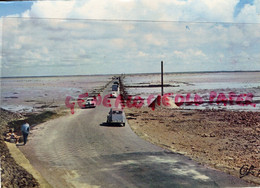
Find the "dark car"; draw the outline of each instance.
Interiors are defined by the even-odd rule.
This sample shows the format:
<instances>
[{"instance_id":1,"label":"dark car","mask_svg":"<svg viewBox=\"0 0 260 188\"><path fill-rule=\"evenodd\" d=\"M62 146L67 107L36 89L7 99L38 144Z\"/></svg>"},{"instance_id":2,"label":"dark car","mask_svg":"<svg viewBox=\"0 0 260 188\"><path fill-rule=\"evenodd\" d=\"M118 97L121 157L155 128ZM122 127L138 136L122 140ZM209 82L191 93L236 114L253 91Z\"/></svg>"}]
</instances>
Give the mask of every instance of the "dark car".
<instances>
[{"instance_id":1,"label":"dark car","mask_svg":"<svg viewBox=\"0 0 260 188\"><path fill-rule=\"evenodd\" d=\"M112 91L118 91L118 85L114 84L113 86L112 84Z\"/></svg>"},{"instance_id":2,"label":"dark car","mask_svg":"<svg viewBox=\"0 0 260 188\"><path fill-rule=\"evenodd\" d=\"M116 80L113 84L119 85L119 82L117 81Z\"/></svg>"}]
</instances>

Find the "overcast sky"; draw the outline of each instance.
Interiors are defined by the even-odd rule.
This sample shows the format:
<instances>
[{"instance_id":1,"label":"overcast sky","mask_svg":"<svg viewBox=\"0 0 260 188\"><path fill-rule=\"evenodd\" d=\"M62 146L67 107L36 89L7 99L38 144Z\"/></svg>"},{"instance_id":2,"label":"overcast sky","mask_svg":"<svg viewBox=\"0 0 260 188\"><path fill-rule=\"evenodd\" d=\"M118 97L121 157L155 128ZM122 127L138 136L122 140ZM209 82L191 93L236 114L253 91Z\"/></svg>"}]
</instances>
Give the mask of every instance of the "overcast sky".
<instances>
[{"instance_id":1,"label":"overcast sky","mask_svg":"<svg viewBox=\"0 0 260 188\"><path fill-rule=\"evenodd\" d=\"M160 60L165 61L165 72L207 71L260 70L260 0L171 0L108 0L92 0L86 1L76 0L73 1L2 2L0 4L0 28L1 68L1 76L35 76L58 75L75 75L121 73L139 73L160 72Z\"/></svg>"}]
</instances>

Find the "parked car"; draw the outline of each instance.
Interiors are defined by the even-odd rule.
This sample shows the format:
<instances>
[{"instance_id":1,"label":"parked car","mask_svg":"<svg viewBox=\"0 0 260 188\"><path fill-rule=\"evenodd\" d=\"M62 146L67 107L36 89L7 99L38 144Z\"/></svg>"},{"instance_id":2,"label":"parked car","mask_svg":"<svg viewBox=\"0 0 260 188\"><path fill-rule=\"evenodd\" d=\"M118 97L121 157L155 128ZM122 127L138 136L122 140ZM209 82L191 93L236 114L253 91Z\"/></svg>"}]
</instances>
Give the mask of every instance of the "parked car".
<instances>
[{"instance_id":1,"label":"parked car","mask_svg":"<svg viewBox=\"0 0 260 188\"><path fill-rule=\"evenodd\" d=\"M107 123L110 124L116 124L120 125L125 126L125 122L123 114L123 111L120 109L111 108L107 117Z\"/></svg>"},{"instance_id":2,"label":"parked car","mask_svg":"<svg viewBox=\"0 0 260 188\"><path fill-rule=\"evenodd\" d=\"M96 106L96 100L95 102L94 98L87 98L85 105L86 108L95 108Z\"/></svg>"}]
</instances>

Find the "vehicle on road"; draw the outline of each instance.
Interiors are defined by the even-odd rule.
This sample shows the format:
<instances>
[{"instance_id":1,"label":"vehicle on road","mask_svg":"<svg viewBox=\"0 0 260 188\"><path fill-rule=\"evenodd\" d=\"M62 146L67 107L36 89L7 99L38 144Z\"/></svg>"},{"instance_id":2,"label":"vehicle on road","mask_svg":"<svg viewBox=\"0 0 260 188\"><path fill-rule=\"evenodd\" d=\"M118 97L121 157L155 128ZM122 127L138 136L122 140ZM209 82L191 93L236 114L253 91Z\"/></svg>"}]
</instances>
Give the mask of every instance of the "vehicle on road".
<instances>
[{"instance_id":1,"label":"vehicle on road","mask_svg":"<svg viewBox=\"0 0 260 188\"><path fill-rule=\"evenodd\" d=\"M116 91L112 91L110 94L110 98L116 98L118 95Z\"/></svg>"},{"instance_id":2,"label":"vehicle on road","mask_svg":"<svg viewBox=\"0 0 260 188\"><path fill-rule=\"evenodd\" d=\"M115 108L111 108L107 117L107 123L112 125L115 124L113 125L117 124L120 125L125 126L125 122L123 114L123 111L120 109Z\"/></svg>"},{"instance_id":3,"label":"vehicle on road","mask_svg":"<svg viewBox=\"0 0 260 188\"><path fill-rule=\"evenodd\" d=\"M112 85L112 91L118 91L118 86L119 85L116 84Z\"/></svg>"},{"instance_id":4,"label":"vehicle on road","mask_svg":"<svg viewBox=\"0 0 260 188\"><path fill-rule=\"evenodd\" d=\"M114 81L113 84L118 85L119 85L119 82L118 81Z\"/></svg>"},{"instance_id":5,"label":"vehicle on road","mask_svg":"<svg viewBox=\"0 0 260 188\"><path fill-rule=\"evenodd\" d=\"M95 108L96 106L96 100L95 102L94 98L87 98L85 105L85 108Z\"/></svg>"}]
</instances>

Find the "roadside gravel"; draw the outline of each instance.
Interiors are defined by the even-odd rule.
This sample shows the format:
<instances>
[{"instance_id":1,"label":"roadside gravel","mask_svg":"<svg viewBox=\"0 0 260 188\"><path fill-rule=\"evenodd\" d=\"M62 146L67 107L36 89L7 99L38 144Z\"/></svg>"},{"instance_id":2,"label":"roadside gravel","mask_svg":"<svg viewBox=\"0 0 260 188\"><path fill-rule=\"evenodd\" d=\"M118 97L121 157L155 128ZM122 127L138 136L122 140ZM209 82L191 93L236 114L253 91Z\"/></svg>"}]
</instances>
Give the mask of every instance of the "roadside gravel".
<instances>
[{"instance_id":1,"label":"roadside gravel","mask_svg":"<svg viewBox=\"0 0 260 188\"><path fill-rule=\"evenodd\" d=\"M255 175L249 174L241 179L260 185L260 175L258 170L260 170L260 112L245 112L221 110L190 110L162 108L158 107L153 112L150 108L146 108L136 109L138 108L125 109L126 116L131 127L136 134L153 143L160 146L185 155L205 165L207 165L238 177L240 176L239 169L244 165L252 165L256 168L254 170Z\"/></svg>"}]
</instances>

